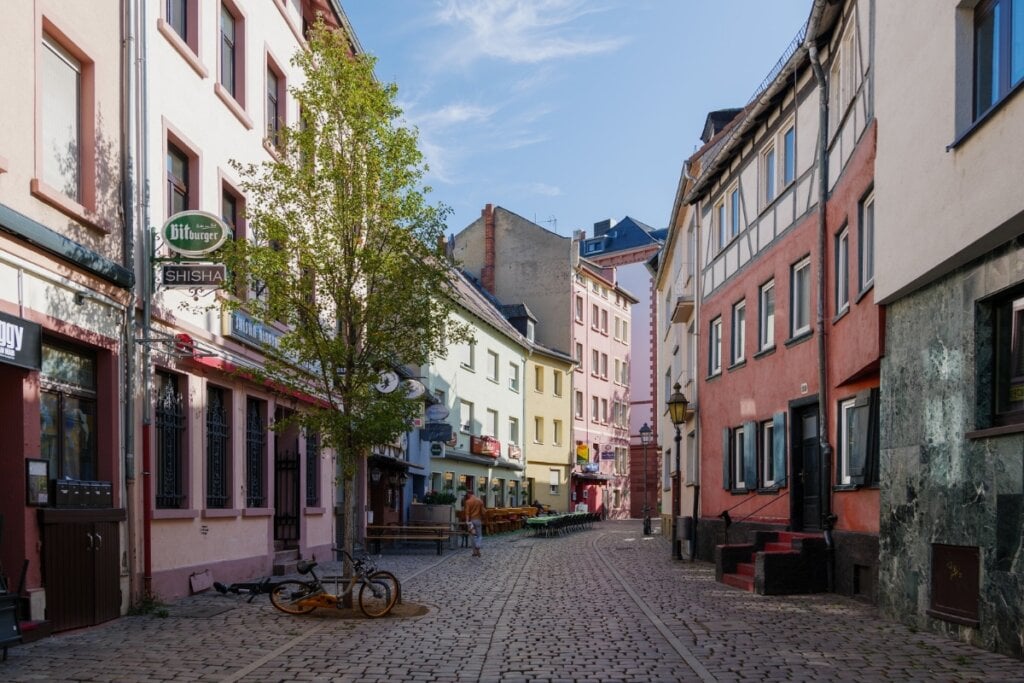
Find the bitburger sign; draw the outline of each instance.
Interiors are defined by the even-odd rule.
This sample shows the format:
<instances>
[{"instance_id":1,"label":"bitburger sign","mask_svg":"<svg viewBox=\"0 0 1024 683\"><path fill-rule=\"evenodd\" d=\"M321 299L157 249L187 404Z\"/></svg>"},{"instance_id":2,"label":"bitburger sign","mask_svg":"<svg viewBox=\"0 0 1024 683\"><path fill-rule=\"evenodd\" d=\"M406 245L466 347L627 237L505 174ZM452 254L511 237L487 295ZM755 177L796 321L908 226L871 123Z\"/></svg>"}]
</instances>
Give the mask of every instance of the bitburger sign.
<instances>
[{"instance_id":1,"label":"bitburger sign","mask_svg":"<svg viewBox=\"0 0 1024 683\"><path fill-rule=\"evenodd\" d=\"M162 235L167 246L174 252L187 257L201 257L216 251L226 240L230 231L227 225L215 215L203 211L191 210L172 215L163 225Z\"/></svg>"}]
</instances>

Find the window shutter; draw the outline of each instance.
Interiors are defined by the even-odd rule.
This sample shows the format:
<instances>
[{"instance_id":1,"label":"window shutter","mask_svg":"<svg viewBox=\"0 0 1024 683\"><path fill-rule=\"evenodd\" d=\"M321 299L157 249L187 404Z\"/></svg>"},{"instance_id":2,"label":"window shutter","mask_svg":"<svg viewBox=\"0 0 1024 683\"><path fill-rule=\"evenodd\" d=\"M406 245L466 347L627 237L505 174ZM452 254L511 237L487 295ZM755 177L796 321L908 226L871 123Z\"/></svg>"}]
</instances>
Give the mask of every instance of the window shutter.
<instances>
[{"instance_id":1,"label":"window shutter","mask_svg":"<svg viewBox=\"0 0 1024 683\"><path fill-rule=\"evenodd\" d=\"M858 393L853 408L850 412L850 418L853 423L851 427L853 434L853 439L848 456L848 467L852 483L861 485L865 484L865 478L869 437L871 392L868 390Z\"/></svg>"},{"instance_id":2,"label":"window shutter","mask_svg":"<svg viewBox=\"0 0 1024 683\"><path fill-rule=\"evenodd\" d=\"M749 421L744 424L744 477L745 487L749 490L753 490L757 488L757 472L756 457L757 425L754 421Z\"/></svg>"},{"instance_id":3,"label":"window shutter","mask_svg":"<svg viewBox=\"0 0 1024 683\"><path fill-rule=\"evenodd\" d=\"M870 485L877 485L880 481L880 458L879 405L879 388L870 390L870 398L869 421L867 454L866 477L866 483Z\"/></svg>"},{"instance_id":4,"label":"window shutter","mask_svg":"<svg viewBox=\"0 0 1024 683\"><path fill-rule=\"evenodd\" d=\"M722 454L723 470L723 478L722 485L724 490L730 490L731 486L731 466L731 433L729 428L723 428Z\"/></svg>"},{"instance_id":5,"label":"window shutter","mask_svg":"<svg viewBox=\"0 0 1024 683\"><path fill-rule=\"evenodd\" d=\"M780 487L785 486L787 477L786 438L786 412L782 411L774 414L773 419L773 458L774 480L776 485Z\"/></svg>"}]
</instances>

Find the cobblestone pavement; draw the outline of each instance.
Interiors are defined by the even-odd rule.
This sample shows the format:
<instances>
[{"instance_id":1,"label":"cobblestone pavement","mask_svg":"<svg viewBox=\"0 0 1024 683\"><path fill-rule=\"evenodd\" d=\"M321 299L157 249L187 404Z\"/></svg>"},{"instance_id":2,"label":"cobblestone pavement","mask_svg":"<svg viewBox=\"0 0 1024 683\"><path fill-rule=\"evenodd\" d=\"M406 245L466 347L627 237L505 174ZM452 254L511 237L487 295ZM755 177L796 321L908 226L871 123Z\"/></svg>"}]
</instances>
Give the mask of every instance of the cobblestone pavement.
<instances>
[{"instance_id":1,"label":"cobblestone pavement","mask_svg":"<svg viewBox=\"0 0 1024 683\"><path fill-rule=\"evenodd\" d=\"M1024 681L1024 662L883 621L872 607L834 595L761 597L716 584L711 565L672 561L668 543L659 536L643 538L639 521L597 523L592 529L556 538L534 538L522 532L486 539L482 558L473 558L466 549L448 551L439 559L430 548L383 556L378 564L401 578L406 608L418 603L428 608L423 616L372 620L345 618L328 609L297 617L277 612L262 595L250 604L244 598L207 593L171 604L169 617L135 616L11 649L8 661L0 664L0 681L432 681L615 682L684 681Z\"/></svg>"}]
</instances>

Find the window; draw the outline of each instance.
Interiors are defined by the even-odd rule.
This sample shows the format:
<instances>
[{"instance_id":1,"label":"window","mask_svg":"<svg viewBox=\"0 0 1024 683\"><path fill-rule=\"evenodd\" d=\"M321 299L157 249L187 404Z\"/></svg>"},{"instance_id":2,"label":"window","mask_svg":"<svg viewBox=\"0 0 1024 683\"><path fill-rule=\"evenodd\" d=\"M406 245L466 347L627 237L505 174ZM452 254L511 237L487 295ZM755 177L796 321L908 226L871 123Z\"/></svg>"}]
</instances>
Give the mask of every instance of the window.
<instances>
[{"instance_id":1,"label":"window","mask_svg":"<svg viewBox=\"0 0 1024 683\"><path fill-rule=\"evenodd\" d=\"M555 369L553 372L553 394L558 397L561 397L562 395L563 378L562 373Z\"/></svg>"},{"instance_id":2,"label":"window","mask_svg":"<svg viewBox=\"0 0 1024 683\"><path fill-rule=\"evenodd\" d=\"M485 425L485 429L484 433L485 435L497 438L499 433L498 432L499 427L498 412L492 409L487 409L486 412L487 417Z\"/></svg>"},{"instance_id":3,"label":"window","mask_svg":"<svg viewBox=\"0 0 1024 683\"><path fill-rule=\"evenodd\" d=\"M613 379L615 383L621 383L621 360L617 358L614 361L614 370Z\"/></svg>"},{"instance_id":4,"label":"window","mask_svg":"<svg viewBox=\"0 0 1024 683\"><path fill-rule=\"evenodd\" d=\"M280 143L280 130L286 123L286 112L285 105L287 88L284 75L268 57L266 73L266 135L270 144L276 149Z\"/></svg>"},{"instance_id":5,"label":"window","mask_svg":"<svg viewBox=\"0 0 1024 683\"><path fill-rule=\"evenodd\" d=\"M718 250L723 249L728 242L728 225L726 219L726 208L724 201L717 204L714 210L715 214L714 221L717 225L718 243Z\"/></svg>"},{"instance_id":6,"label":"window","mask_svg":"<svg viewBox=\"0 0 1024 683\"><path fill-rule=\"evenodd\" d=\"M729 196L730 200L730 238L734 238L739 234L741 222L740 209L740 195L738 187L734 187L731 191Z\"/></svg>"},{"instance_id":7,"label":"window","mask_svg":"<svg viewBox=\"0 0 1024 683\"><path fill-rule=\"evenodd\" d=\"M601 399L601 404L600 421L606 424L608 421L608 403L607 399Z\"/></svg>"},{"instance_id":8,"label":"window","mask_svg":"<svg viewBox=\"0 0 1024 683\"><path fill-rule=\"evenodd\" d=\"M583 323L583 297L578 294L575 298L575 321Z\"/></svg>"},{"instance_id":9,"label":"window","mask_svg":"<svg viewBox=\"0 0 1024 683\"><path fill-rule=\"evenodd\" d=\"M508 424L508 441L513 444L519 444L519 420L515 417L510 417Z\"/></svg>"},{"instance_id":10,"label":"window","mask_svg":"<svg viewBox=\"0 0 1024 683\"><path fill-rule=\"evenodd\" d=\"M848 229L844 227L842 231L835 237L835 309L837 314L846 310L849 306L849 292L848 283L849 279L848 256Z\"/></svg>"},{"instance_id":11,"label":"window","mask_svg":"<svg viewBox=\"0 0 1024 683\"><path fill-rule=\"evenodd\" d=\"M791 336L795 337L810 332L810 258L806 258L791 267Z\"/></svg>"},{"instance_id":12,"label":"window","mask_svg":"<svg viewBox=\"0 0 1024 683\"><path fill-rule=\"evenodd\" d=\"M83 194L83 159L88 162L91 158L83 144L88 138L87 131L83 131L83 62L48 35L44 35L41 56L41 94L42 136L41 140L42 180L49 187L77 203L85 204Z\"/></svg>"},{"instance_id":13,"label":"window","mask_svg":"<svg viewBox=\"0 0 1024 683\"><path fill-rule=\"evenodd\" d=\"M181 508L186 501L185 490L185 422L186 414L183 402L183 393L179 384L180 379L177 375L161 372L157 374L157 395L155 409L155 419L157 450L157 470L155 500L157 508Z\"/></svg>"},{"instance_id":14,"label":"window","mask_svg":"<svg viewBox=\"0 0 1024 683\"><path fill-rule=\"evenodd\" d=\"M168 216L187 210L191 204L189 184L190 172L190 158L174 145L169 143L167 150L167 172L169 207Z\"/></svg>"},{"instance_id":15,"label":"window","mask_svg":"<svg viewBox=\"0 0 1024 683\"><path fill-rule=\"evenodd\" d=\"M40 397L41 457L49 462L49 478L54 479L75 479L94 480L99 478L96 433L96 362L93 356L85 352L57 346L44 342L42 346L42 362L40 374Z\"/></svg>"},{"instance_id":16,"label":"window","mask_svg":"<svg viewBox=\"0 0 1024 683\"><path fill-rule=\"evenodd\" d=\"M722 321L720 317L712 321L710 327L709 350L709 375L715 375L721 372L721 354L722 332Z\"/></svg>"},{"instance_id":17,"label":"window","mask_svg":"<svg viewBox=\"0 0 1024 683\"><path fill-rule=\"evenodd\" d=\"M774 200L776 191L776 154L774 146L767 149L762 156L762 162L761 166L764 192L763 199L766 206Z\"/></svg>"},{"instance_id":18,"label":"window","mask_svg":"<svg viewBox=\"0 0 1024 683\"><path fill-rule=\"evenodd\" d=\"M727 428L723 429L723 489L735 492L746 491L755 487L757 474L756 461L756 450L758 434L758 426L752 421L731 429Z\"/></svg>"},{"instance_id":19,"label":"window","mask_svg":"<svg viewBox=\"0 0 1024 683\"><path fill-rule=\"evenodd\" d=\"M992 319L995 327L992 331L993 357L994 421L996 425L1016 424L1024 421L1024 330L1024 293L1018 288L1014 293L1002 297L994 302Z\"/></svg>"},{"instance_id":20,"label":"window","mask_svg":"<svg viewBox=\"0 0 1024 683\"><path fill-rule=\"evenodd\" d=\"M182 40L187 42L188 30L188 4L187 0L166 0L166 22Z\"/></svg>"},{"instance_id":21,"label":"window","mask_svg":"<svg viewBox=\"0 0 1024 683\"><path fill-rule=\"evenodd\" d=\"M764 350L774 347L775 339L775 305L774 280L772 280L761 286L760 291L759 334L759 349Z\"/></svg>"},{"instance_id":22,"label":"window","mask_svg":"<svg viewBox=\"0 0 1024 683\"><path fill-rule=\"evenodd\" d=\"M731 484L733 489L746 489L746 484L745 480L746 440L745 428L739 427L732 430L732 480Z\"/></svg>"},{"instance_id":23,"label":"window","mask_svg":"<svg viewBox=\"0 0 1024 683\"><path fill-rule=\"evenodd\" d=\"M791 124L785 131L783 135L783 153L782 166L783 186L787 186L795 180L795 128Z\"/></svg>"},{"instance_id":24,"label":"window","mask_svg":"<svg viewBox=\"0 0 1024 683\"><path fill-rule=\"evenodd\" d=\"M608 355L604 353L601 353L600 364L600 373L603 378L606 379L608 378Z\"/></svg>"},{"instance_id":25,"label":"window","mask_svg":"<svg viewBox=\"0 0 1024 683\"><path fill-rule=\"evenodd\" d=\"M306 456L306 507L316 507L320 505L321 476L320 457L320 438L318 433L307 433L305 440Z\"/></svg>"},{"instance_id":26,"label":"window","mask_svg":"<svg viewBox=\"0 0 1024 683\"><path fill-rule=\"evenodd\" d=\"M775 482L774 443L774 425L772 421L765 421L760 424L759 452L761 455L761 483L762 487L769 487L773 486Z\"/></svg>"},{"instance_id":27,"label":"window","mask_svg":"<svg viewBox=\"0 0 1024 683\"><path fill-rule=\"evenodd\" d=\"M202 79L209 74L199 59L199 0L164 0L164 15L158 20L157 29Z\"/></svg>"},{"instance_id":28,"label":"window","mask_svg":"<svg viewBox=\"0 0 1024 683\"><path fill-rule=\"evenodd\" d=\"M266 402L252 397L248 397L246 411L246 505L250 508L261 508L266 507L266 464L267 423L266 419L267 407Z\"/></svg>"},{"instance_id":29,"label":"window","mask_svg":"<svg viewBox=\"0 0 1024 683\"><path fill-rule=\"evenodd\" d=\"M608 311L602 309L600 317L601 321L601 330L604 334L608 334Z\"/></svg>"},{"instance_id":30,"label":"window","mask_svg":"<svg viewBox=\"0 0 1024 683\"><path fill-rule=\"evenodd\" d=\"M576 370L581 371L583 368L583 347L582 343L575 343L575 359L577 363Z\"/></svg>"},{"instance_id":31,"label":"window","mask_svg":"<svg viewBox=\"0 0 1024 683\"><path fill-rule=\"evenodd\" d=\"M487 352L487 375L488 379L494 382L499 382L499 373L498 369L499 359L498 354L489 350Z\"/></svg>"},{"instance_id":32,"label":"window","mask_svg":"<svg viewBox=\"0 0 1024 683\"><path fill-rule=\"evenodd\" d=\"M592 418L591 418L593 422L599 422L600 413L599 410L599 398L596 396L592 396Z\"/></svg>"},{"instance_id":33,"label":"window","mask_svg":"<svg viewBox=\"0 0 1024 683\"><path fill-rule=\"evenodd\" d=\"M549 491L550 495L558 495L560 483L560 470L556 469L549 469Z\"/></svg>"},{"instance_id":34,"label":"window","mask_svg":"<svg viewBox=\"0 0 1024 683\"><path fill-rule=\"evenodd\" d=\"M621 320L618 316L614 316L614 339L618 340L621 339Z\"/></svg>"},{"instance_id":35,"label":"window","mask_svg":"<svg viewBox=\"0 0 1024 683\"><path fill-rule=\"evenodd\" d=\"M838 417L839 423L837 483L842 486L872 485L878 483L878 456L879 446L878 423L878 389L870 389L858 393L856 397L839 402Z\"/></svg>"},{"instance_id":36,"label":"window","mask_svg":"<svg viewBox=\"0 0 1024 683\"><path fill-rule=\"evenodd\" d=\"M732 313L732 362L734 365L741 362L745 359L745 302L742 301L734 305Z\"/></svg>"},{"instance_id":37,"label":"window","mask_svg":"<svg viewBox=\"0 0 1024 683\"><path fill-rule=\"evenodd\" d=\"M473 371L475 367L475 342L468 342L460 346L461 355L460 360L460 365L465 368Z\"/></svg>"},{"instance_id":38,"label":"window","mask_svg":"<svg viewBox=\"0 0 1024 683\"><path fill-rule=\"evenodd\" d=\"M535 424L535 431L534 442L538 444L543 444L544 424L544 418L538 416L534 418Z\"/></svg>"},{"instance_id":39,"label":"window","mask_svg":"<svg viewBox=\"0 0 1024 683\"><path fill-rule=\"evenodd\" d=\"M538 365L534 367L535 381L535 392L544 392L544 367Z\"/></svg>"},{"instance_id":40,"label":"window","mask_svg":"<svg viewBox=\"0 0 1024 683\"><path fill-rule=\"evenodd\" d=\"M591 373L595 376L599 376L599 368L600 354L598 350L592 348L592 364Z\"/></svg>"},{"instance_id":41,"label":"window","mask_svg":"<svg viewBox=\"0 0 1024 683\"><path fill-rule=\"evenodd\" d=\"M219 81L223 88L233 97L238 100L236 87L238 64L241 60L241 55L237 54L237 42L236 38L238 23L235 16L227 6L222 4L220 15L220 76Z\"/></svg>"},{"instance_id":42,"label":"window","mask_svg":"<svg viewBox=\"0 0 1024 683\"><path fill-rule=\"evenodd\" d=\"M978 119L1009 93L1012 88L1024 78L1024 3L1019 0L987 0L980 3L974 12L974 120Z\"/></svg>"},{"instance_id":43,"label":"window","mask_svg":"<svg viewBox=\"0 0 1024 683\"><path fill-rule=\"evenodd\" d=\"M509 389L515 392L519 393L519 365L514 362L510 362L509 367Z\"/></svg>"},{"instance_id":44,"label":"window","mask_svg":"<svg viewBox=\"0 0 1024 683\"><path fill-rule=\"evenodd\" d=\"M535 323L531 320L527 320L526 325L526 335L527 339L531 342L535 341L535 331L536 327Z\"/></svg>"},{"instance_id":45,"label":"window","mask_svg":"<svg viewBox=\"0 0 1024 683\"><path fill-rule=\"evenodd\" d=\"M561 420L553 420L553 437L552 442L554 446L562 446L562 437L563 433L562 430L563 424Z\"/></svg>"},{"instance_id":46,"label":"window","mask_svg":"<svg viewBox=\"0 0 1024 683\"><path fill-rule=\"evenodd\" d=\"M600 310L597 304L592 304L592 315L591 322L592 328L596 330L599 329L600 315Z\"/></svg>"},{"instance_id":47,"label":"window","mask_svg":"<svg viewBox=\"0 0 1024 683\"><path fill-rule=\"evenodd\" d=\"M226 398L227 392L219 387L207 386L206 421L206 508L221 509L229 507L230 495L229 466L231 461L229 412Z\"/></svg>"},{"instance_id":48,"label":"window","mask_svg":"<svg viewBox=\"0 0 1024 683\"><path fill-rule=\"evenodd\" d=\"M584 415L584 401L583 392L577 390L575 393L575 417L578 419L583 419Z\"/></svg>"},{"instance_id":49,"label":"window","mask_svg":"<svg viewBox=\"0 0 1024 683\"><path fill-rule=\"evenodd\" d=\"M629 338L628 331L629 323L624 320L622 326L622 341L627 344L629 343Z\"/></svg>"},{"instance_id":50,"label":"window","mask_svg":"<svg viewBox=\"0 0 1024 683\"><path fill-rule=\"evenodd\" d=\"M860 290L863 292L873 284L874 260L873 256L874 244L874 202L873 195L869 195L861 204L859 212L859 237L858 241L859 255L859 262L858 277Z\"/></svg>"},{"instance_id":51,"label":"window","mask_svg":"<svg viewBox=\"0 0 1024 683\"><path fill-rule=\"evenodd\" d=\"M460 399L460 431L468 434L472 434L474 419L474 407L473 403Z\"/></svg>"}]
</instances>

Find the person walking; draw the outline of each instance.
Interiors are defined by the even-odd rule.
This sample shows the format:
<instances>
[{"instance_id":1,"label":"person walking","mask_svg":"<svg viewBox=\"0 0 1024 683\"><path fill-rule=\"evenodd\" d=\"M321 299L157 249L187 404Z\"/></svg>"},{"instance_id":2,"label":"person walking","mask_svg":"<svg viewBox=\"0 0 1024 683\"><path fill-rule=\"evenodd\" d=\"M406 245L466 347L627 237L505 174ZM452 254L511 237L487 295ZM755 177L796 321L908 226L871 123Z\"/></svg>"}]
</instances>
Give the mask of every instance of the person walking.
<instances>
[{"instance_id":1,"label":"person walking","mask_svg":"<svg viewBox=\"0 0 1024 683\"><path fill-rule=\"evenodd\" d=\"M472 556L477 557L481 557L482 535L482 530L484 506L483 501L471 492L467 492L463 501L463 511L465 520L471 527L473 534L473 551Z\"/></svg>"}]
</instances>

